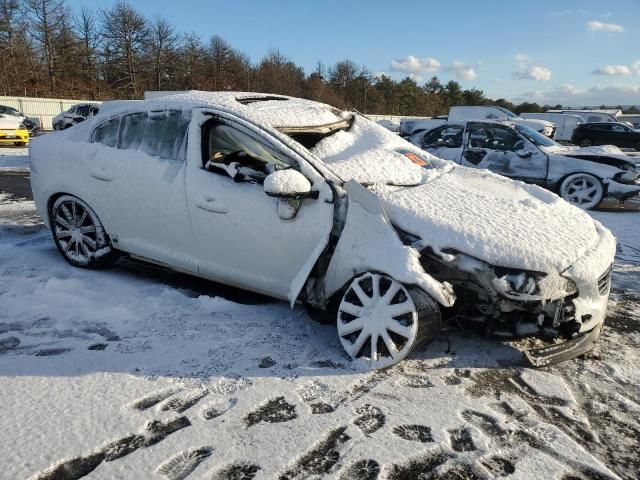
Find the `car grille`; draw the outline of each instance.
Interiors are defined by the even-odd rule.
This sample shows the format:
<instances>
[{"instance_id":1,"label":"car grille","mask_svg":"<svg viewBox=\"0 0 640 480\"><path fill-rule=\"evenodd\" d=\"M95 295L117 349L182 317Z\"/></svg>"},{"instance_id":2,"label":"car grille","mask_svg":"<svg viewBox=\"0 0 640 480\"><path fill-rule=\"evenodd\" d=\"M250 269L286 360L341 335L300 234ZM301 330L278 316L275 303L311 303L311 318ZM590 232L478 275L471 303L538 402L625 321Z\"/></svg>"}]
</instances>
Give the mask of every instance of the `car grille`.
<instances>
[{"instance_id":1,"label":"car grille","mask_svg":"<svg viewBox=\"0 0 640 480\"><path fill-rule=\"evenodd\" d=\"M612 265L598 278L598 288L600 295L606 295L608 292L610 287L611 281Z\"/></svg>"}]
</instances>

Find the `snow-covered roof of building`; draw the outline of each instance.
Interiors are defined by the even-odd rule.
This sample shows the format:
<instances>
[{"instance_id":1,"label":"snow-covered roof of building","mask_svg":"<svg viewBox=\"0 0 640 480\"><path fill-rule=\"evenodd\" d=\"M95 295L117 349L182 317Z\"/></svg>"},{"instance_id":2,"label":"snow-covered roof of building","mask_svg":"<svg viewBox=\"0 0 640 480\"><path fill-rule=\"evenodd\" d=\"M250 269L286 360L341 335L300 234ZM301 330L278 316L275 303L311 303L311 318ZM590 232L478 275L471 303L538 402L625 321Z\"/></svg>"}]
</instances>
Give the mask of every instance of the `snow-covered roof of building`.
<instances>
[{"instance_id":1,"label":"snow-covered roof of building","mask_svg":"<svg viewBox=\"0 0 640 480\"><path fill-rule=\"evenodd\" d=\"M338 110L328 105L308 100L281 95L247 92L210 92L193 90L181 92L167 92L163 95L145 95L145 103L159 102L166 103L186 103L204 107L210 106L220 108L257 123L274 127L317 126L336 122L342 119Z\"/></svg>"}]
</instances>

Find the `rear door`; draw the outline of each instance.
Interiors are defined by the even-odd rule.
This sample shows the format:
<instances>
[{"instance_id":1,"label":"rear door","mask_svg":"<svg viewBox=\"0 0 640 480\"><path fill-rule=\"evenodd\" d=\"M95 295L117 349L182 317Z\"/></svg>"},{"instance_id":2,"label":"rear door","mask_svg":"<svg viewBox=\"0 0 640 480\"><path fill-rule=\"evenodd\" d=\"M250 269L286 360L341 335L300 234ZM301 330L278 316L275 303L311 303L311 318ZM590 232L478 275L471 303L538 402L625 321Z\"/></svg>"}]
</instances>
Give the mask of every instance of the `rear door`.
<instances>
[{"instance_id":1,"label":"rear door","mask_svg":"<svg viewBox=\"0 0 640 480\"><path fill-rule=\"evenodd\" d=\"M421 148L437 157L448 160L454 161L460 164L463 142L464 126L460 124L448 124L441 127L431 130L424 135L420 143Z\"/></svg>"},{"instance_id":2,"label":"rear door","mask_svg":"<svg viewBox=\"0 0 640 480\"><path fill-rule=\"evenodd\" d=\"M101 215L118 248L178 268L195 272L197 268L185 192L187 134L189 122L189 112L161 109L157 111L133 113L113 118L103 123L94 130L91 140L100 146L88 169L90 182L100 206Z\"/></svg>"},{"instance_id":3,"label":"rear door","mask_svg":"<svg viewBox=\"0 0 640 480\"><path fill-rule=\"evenodd\" d=\"M548 158L539 148L523 137L510 127L491 123L478 123L468 122L464 148L462 155L461 164L470 167L483 168L508 177L533 181L546 179L548 163Z\"/></svg>"},{"instance_id":4,"label":"rear door","mask_svg":"<svg viewBox=\"0 0 640 480\"><path fill-rule=\"evenodd\" d=\"M631 129L625 125L621 124L611 124L611 144L621 147L635 147L635 137Z\"/></svg>"}]
</instances>

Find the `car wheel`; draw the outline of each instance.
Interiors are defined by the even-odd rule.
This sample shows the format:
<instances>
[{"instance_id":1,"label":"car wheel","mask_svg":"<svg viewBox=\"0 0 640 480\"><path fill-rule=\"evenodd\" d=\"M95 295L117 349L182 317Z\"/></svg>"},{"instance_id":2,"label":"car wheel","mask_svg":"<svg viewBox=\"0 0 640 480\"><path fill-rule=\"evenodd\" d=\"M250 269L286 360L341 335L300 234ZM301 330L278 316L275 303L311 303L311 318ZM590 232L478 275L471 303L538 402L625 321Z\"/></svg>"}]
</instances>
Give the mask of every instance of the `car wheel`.
<instances>
[{"instance_id":1,"label":"car wheel","mask_svg":"<svg viewBox=\"0 0 640 480\"><path fill-rule=\"evenodd\" d=\"M564 179L560 187L560 194L562 198L576 206L583 209L593 209L601 202L604 195L604 188L601 181L596 177L590 174L581 173L570 175Z\"/></svg>"},{"instance_id":2,"label":"car wheel","mask_svg":"<svg viewBox=\"0 0 640 480\"><path fill-rule=\"evenodd\" d=\"M640 142L638 142L635 147L636 150L639 151L640 151Z\"/></svg>"},{"instance_id":3,"label":"car wheel","mask_svg":"<svg viewBox=\"0 0 640 480\"><path fill-rule=\"evenodd\" d=\"M593 143L592 143L591 139L587 138L584 138L579 141L579 146L583 147L587 147L592 146Z\"/></svg>"},{"instance_id":4,"label":"car wheel","mask_svg":"<svg viewBox=\"0 0 640 480\"><path fill-rule=\"evenodd\" d=\"M28 143L24 142L14 142L14 145L17 146L24 146Z\"/></svg>"},{"instance_id":5,"label":"car wheel","mask_svg":"<svg viewBox=\"0 0 640 480\"><path fill-rule=\"evenodd\" d=\"M420 290L409 289L389 276L375 273L366 273L353 279L343 296L338 308L337 319L337 330L342 345L348 355L354 360L374 369L387 367L405 358L415 346L424 341L430 341L436 338L440 332L441 318L439 307L428 295Z\"/></svg>"},{"instance_id":6,"label":"car wheel","mask_svg":"<svg viewBox=\"0 0 640 480\"><path fill-rule=\"evenodd\" d=\"M68 195L62 195L56 199L51 208L50 215L50 222L53 236L56 246L64 258L73 266L87 268L99 268L111 265L117 258L117 254L101 222L91 208L79 198Z\"/></svg>"}]
</instances>

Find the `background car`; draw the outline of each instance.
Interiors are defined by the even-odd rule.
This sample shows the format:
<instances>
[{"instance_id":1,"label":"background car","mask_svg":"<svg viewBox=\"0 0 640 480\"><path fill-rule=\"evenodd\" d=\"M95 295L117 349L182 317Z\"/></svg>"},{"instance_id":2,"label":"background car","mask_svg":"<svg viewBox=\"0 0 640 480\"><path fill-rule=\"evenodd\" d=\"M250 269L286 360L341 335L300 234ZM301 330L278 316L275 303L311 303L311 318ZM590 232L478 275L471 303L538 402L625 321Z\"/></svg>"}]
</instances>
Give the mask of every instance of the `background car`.
<instances>
[{"instance_id":1,"label":"background car","mask_svg":"<svg viewBox=\"0 0 640 480\"><path fill-rule=\"evenodd\" d=\"M60 113L52 119L52 123L54 130L64 130L85 120L95 115L99 112L99 106L94 104L76 104L68 110Z\"/></svg>"},{"instance_id":2,"label":"background car","mask_svg":"<svg viewBox=\"0 0 640 480\"><path fill-rule=\"evenodd\" d=\"M594 147L583 149L563 146L525 126L504 122L472 121L450 123L412 137L411 141L433 155L470 167L487 169L505 176L540 185L558 193L566 200L581 208L590 209L597 207L603 199L609 197L623 201L640 193L637 168L631 159L617 148Z\"/></svg>"},{"instance_id":3,"label":"background car","mask_svg":"<svg viewBox=\"0 0 640 480\"><path fill-rule=\"evenodd\" d=\"M26 128L17 117L11 116L0 115L0 144L12 144L18 146L23 146L29 144L29 133Z\"/></svg>"},{"instance_id":4,"label":"background car","mask_svg":"<svg viewBox=\"0 0 640 480\"><path fill-rule=\"evenodd\" d=\"M600 123L589 123L580 125L574 130L571 140L573 144L579 145L584 147L594 145L612 145L623 148L634 148L640 152L640 131L635 130L624 124L618 123L602 122Z\"/></svg>"},{"instance_id":5,"label":"background car","mask_svg":"<svg viewBox=\"0 0 640 480\"><path fill-rule=\"evenodd\" d=\"M23 113L12 107L0 105L0 115L16 117L22 125L24 125L29 132L30 135L33 135L39 131L40 129L39 125L33 120L25 116Z\"/></svg>"}]
</instances>

